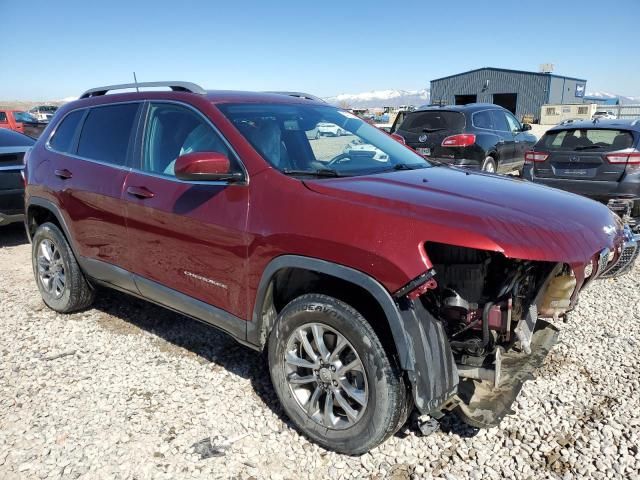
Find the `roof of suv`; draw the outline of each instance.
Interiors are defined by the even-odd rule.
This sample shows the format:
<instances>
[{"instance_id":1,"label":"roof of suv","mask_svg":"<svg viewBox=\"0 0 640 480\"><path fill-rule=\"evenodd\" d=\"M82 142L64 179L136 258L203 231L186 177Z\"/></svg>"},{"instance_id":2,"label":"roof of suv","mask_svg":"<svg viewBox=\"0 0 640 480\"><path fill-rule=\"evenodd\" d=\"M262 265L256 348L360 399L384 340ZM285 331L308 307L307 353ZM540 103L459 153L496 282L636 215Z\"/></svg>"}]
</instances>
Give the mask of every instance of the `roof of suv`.
<instances>
[{"instance_id":1,"label":"roof of suv","mask_svg":"<svg viewBox=\"0 0 640 480\"><path fill-rule=\"evenodd\" d=\"M442 106L432 105L422 106L414 111L428 111L432 110L436 111L439 110L450 111L469 112L473 112L490 108L502 110L507 110L502 107L498 105L490 103L470 103L463 105L450 105Z\"/></svg>"},{"instance_id":2,"label":"roof of suv","mask_svg":"<svg viewBox=\"0 0 640 480\"><path fill-rule=\"evenodd\" d=\"M585 129L625 129L640 132L640 120L618 119L600 119L596 120L579 120L561 123L551 128L550 130Z\"/></svg>"}]
</instances>

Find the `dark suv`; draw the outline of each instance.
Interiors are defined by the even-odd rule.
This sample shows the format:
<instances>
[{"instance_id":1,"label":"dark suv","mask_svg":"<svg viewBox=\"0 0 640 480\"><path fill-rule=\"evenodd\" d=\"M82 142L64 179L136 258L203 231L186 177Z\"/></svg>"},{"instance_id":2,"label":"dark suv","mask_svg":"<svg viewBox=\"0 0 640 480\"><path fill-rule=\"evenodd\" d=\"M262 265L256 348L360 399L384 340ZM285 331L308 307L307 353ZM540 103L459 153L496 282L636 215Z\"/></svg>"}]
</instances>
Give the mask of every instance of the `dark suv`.
<instances>
[{"instance_id":1,"label":"dark suv","mask_svg":"<svg viewBox=\"0 0 640 480\"><path fill-rule=\"evenodd\" d=\"M522 124L506 109L494 104L473 104L460 106L430 106L421 108L396 119L402 119L391 129L395 134L401 136L409 146L425 157L444 163L491 172L502 172L521 171L524 163L524 154L538 139L528 131L532 128L529 124Z\"/></svg>"},{"instance_id":2,"label":"dark suv","mask_svg":"<svg viewBox=\"0 0 640 480\"><path fill-rule=\"evenodd\" d=\"M581 287L617 267L638 244L609 208L582 197L504 177L474 173L431 163L385 133L349 113L319 101L288 94L209 91L182 81L95 88L62 107L31 151L26 164L27 227L31 240L35 278L45 304L61 313L89 307L99 285L114 288L151 301L224 330L246 346L267 353L273 386L287 414L301 431L325 447L352 454L365 452L398 430L413 408L438 419L452 409L473 426L496 426L508 412L530 371L539 365L557 338L557 328L541 318L560 318L575 305ZM337 137L308 135L321 123L336 125L347 134ZM104 95L110 90L137 87L141 92ZM164 85L172 92L143 90Z\"/></svg>"},{"instance_id":3,"label":"dark suv","mask_svg":"<svg viewBox=\"0 0 640 480\"><path fill-rule=\"evenodd\" d=\"M607 204L636 228L640 222L640 120L595 120L593 121L574 121L561 124L547 131L531 151L526 154L526 162L524 173L526 179L586 196Z\"/></svg>"},{"instance_id":4,"label":"dark suv","mask_svg":"<svg viewBox=\"0 0 640 480\"><path fill-rule=\"evenodd\" d=\"M22 222L24 217L24 181L22 177L22 173L24 165L23 159L25 152L31 148L35 142L32 138L17 132L6 129L0 129L0 226L15 222Z\"/></svg>"}]
</instances>

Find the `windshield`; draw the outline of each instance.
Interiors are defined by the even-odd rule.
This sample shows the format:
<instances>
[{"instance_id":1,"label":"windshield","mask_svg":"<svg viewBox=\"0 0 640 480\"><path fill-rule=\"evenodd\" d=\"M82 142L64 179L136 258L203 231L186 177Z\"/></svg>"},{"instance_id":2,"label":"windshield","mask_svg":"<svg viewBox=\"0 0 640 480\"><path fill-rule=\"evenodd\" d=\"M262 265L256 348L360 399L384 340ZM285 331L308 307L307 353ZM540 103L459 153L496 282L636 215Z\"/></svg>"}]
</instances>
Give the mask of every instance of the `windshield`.
<instances>
[{"instance_id":1,"label":"windshield","mask_svg":"<svg viewBox=\"0 0 640 480\"><path fill-rule=\"evenodd\" d=\"M400 169L426 168L430 165L425 159L380 130L351 114L331 106L287 104L223 104L218 106L221 110L260 154L274 167L287 174L299 174L345 176L360 175Z\"/></svg>"},{"instance_id":2,"label":"windshield","mask_svg":"<svg viewBox=\"0 0 640 480\"><path fill-rule=\"evenodd\" d=\"M634 140L631 132L623 130L611 129L568 129L547 132L542 138L540 142L547 150L569 150L574 151L587 150L610 151L622 150L633 146Z\"/></svg>"}]
</instances>

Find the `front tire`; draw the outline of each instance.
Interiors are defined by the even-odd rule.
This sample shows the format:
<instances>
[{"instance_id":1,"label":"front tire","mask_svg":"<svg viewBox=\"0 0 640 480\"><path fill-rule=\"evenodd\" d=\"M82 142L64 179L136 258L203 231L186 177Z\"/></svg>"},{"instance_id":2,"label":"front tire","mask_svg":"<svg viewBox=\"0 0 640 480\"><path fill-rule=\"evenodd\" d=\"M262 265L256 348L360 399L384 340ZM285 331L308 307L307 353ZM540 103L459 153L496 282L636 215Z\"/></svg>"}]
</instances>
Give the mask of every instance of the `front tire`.
<instances>
[{"instance_id":1,"label":"front tire","mask_svg":"<svg viewBox=\"0 0 640 480\"><path fill-rule=\"evenodd\" d=\"M282 310L270 335L268 349L269 366L274 387L286 413L301 432L325 448L350 455L362 454L379 444L399 429L406 419L408 406L407 391L400 371L389 358L370 324L351 306L332 297L316 294L307 294L293 300Z\"/></svg>"},{"instance_id":2,"label":"front tire","mask_svg":"<svg viewBox=\"0 0 640 480\"><path fill-rule=\"evenodd\" d=\"M69 313L86 308L93 302L94 292L86 280L64 235L55 224L47 222L39 226L33 237L32 248L32 264L37 285L45 304L55 311L62 313Z\"/></svg>"}]
</instances>

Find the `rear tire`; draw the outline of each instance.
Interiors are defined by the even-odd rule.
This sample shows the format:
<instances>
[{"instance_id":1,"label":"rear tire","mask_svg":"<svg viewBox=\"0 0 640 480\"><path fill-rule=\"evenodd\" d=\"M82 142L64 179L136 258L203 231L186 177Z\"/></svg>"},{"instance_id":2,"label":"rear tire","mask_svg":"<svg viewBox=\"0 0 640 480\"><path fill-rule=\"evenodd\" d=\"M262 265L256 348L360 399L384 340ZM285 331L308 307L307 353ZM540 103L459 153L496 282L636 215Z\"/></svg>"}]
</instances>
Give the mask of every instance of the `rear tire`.
<instances>
[{"instance_id":1,"label":"rear tire","mask_svg":"<svg viewBox=\"0 0 640 480\"><path fill-rule=\"evenodd\" d=\"M488 173L496 173L497 169L496 162L494 158L490 156L487 156L484 161L482 165L481 170Z\"/></svg>"},{"instance_id":2,"label":"rear tire","mask_svg":"<svg viewBox=\"0 0 640 480\"><path fill-rule=\"evenodd\" d=\"M370 324L351 306L332 297L318 294L306 294L295 299L282 310L269 337L268 352L269 367L274 388L287 415L302 433L325 448L352 455L362 454L384 441L403 425L412 407L401 372L390 359Z\"/></svg>"},{"instance_id":3,"label":"rear tire","mask_svg":"<svg viewBox=\"0 0 640 480\"><path fill-rule=\"evenodd\" d=\"M68 313L84 309L91 305L94 299L94 292L86 280L64 235L55 224L47 222L38 227L33 237L32 248L32 263L37 286L46 305L55 311L62 313Z\"/></svg>"}]
</instances>

